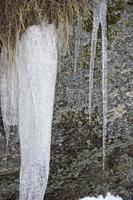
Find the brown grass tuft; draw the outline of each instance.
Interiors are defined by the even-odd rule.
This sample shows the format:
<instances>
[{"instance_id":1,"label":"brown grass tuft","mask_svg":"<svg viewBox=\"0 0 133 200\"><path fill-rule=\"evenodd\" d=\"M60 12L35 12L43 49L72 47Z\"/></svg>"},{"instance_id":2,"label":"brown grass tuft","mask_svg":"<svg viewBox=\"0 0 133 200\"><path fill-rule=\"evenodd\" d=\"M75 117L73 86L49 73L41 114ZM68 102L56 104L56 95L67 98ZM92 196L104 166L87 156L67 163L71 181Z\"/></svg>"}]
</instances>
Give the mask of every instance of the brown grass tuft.
<instances>
[{"instance_id":1,"label":"brown grass tuft","mask_svg":"<svg viewBox=\"0 0 133 200\"><path fill-rule=\"evenodd\" d=\"M43 19L45 18L47 19L49 23L54 23L57 28L61 22L64 26L64 34L68 33L67 32L67 27L65 30L65 28L69 24L73 24L76 17L77 15L78 17L80 12L84 11L85 15L89 17L90 4L90 0L79 0L81 1L75 0L0 0L0 45L5 48L7 49L8 55L11 59L14 50L17 38L20 38L21 34L31 25L40 24Z\"/></svg>"}]
</instances>

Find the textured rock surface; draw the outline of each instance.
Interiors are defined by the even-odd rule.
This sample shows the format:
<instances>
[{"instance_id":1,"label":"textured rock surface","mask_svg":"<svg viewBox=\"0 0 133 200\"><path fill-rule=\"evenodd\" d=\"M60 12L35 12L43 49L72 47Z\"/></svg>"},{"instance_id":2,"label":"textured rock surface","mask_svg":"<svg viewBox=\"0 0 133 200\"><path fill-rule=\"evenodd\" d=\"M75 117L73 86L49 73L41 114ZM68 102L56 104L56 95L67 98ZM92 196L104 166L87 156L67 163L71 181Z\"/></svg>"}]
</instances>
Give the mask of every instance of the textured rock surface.
<instances>
[{"instance_id":1,"label":"textured rock surface","mask_svg":"<svg viewBox=\"0 0 133 200\"><path fill-rule=\"evenodd\" d=\"M90 48L91 26L89 22L85 21L82 41L83 45L80 49L80 55L77 67L74 75L73 57L66 58L58 73L58 79L56 89L56 93L52 134L51 165L49 180L45 200L77 200L83 196L104 194L109 191L122 197L126 200L133 200L133 89L133 73L132 69L133 55L133 6L132 1L116 0L110 2L108 17L108 39L109 43L108 48L109 67L108 86L109 105L108 106L108 131L106 153L106 169L104 175L102 169L102 110L101 81L101 39L99 39L97 52L97 57L94 78L95 76L94 86L92 124L89 124L88 117L88 76ZM5 136L1 122L0 135L0 200L18 200L19 167L20 163L19 148L19 141L15 134L11 133L8 161L7 166L5 166ZM101 34L99 30L99 38Z\"/></svg>"}]
</instances>

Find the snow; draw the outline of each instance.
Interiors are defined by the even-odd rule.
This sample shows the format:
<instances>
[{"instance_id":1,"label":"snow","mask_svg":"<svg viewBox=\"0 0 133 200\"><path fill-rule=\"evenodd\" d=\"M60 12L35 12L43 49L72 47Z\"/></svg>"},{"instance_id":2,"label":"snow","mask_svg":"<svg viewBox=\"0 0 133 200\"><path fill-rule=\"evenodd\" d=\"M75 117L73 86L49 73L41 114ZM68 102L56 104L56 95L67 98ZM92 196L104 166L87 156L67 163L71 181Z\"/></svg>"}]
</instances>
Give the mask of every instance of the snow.
<instances>
[{"instance_id":1,"label":"snow","mask_svg":"<svg viewBox=\"0 0 133 200\"><path fill-rule=\"evenodd\" d=\"M116 196L111 195L111 193L107 193L106 197L105 198L101 195L96 198L97 197L85 197L79 200L122 200L122 198L118 196L114 197Z\"/></svg>"}]
</instances>

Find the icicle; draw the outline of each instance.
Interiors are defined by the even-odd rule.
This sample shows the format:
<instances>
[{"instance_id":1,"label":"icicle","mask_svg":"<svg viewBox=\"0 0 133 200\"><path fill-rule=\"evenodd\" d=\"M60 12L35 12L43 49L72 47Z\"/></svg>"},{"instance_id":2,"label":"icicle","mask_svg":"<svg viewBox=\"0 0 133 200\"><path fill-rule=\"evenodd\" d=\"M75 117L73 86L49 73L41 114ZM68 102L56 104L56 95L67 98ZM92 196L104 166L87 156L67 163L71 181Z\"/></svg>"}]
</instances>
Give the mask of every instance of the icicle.
<instances>
[{"instance_id":1,"label":"icicle","mask_svg":"<svg viewBox=\"0 0 133 200\"><path fill-rule=\"evenodd\" d=\"M19 125L19 129L21 148L21 161L20 184L20 193L19 200L31 200L35 199L39 200L43 200L48 178L49 166L50 155L51 133L52 115L54 100L54 95L56 78L57 64L57 56L56 37L55 30L53 25L42 25L41 28L39 26L35 26L29 27L22 37L20 41L18 48L17 56L18 76L18 109Z\"/></svg>"},{"instance_id":2,"label":"icicle","mask_svg":"<svg viewBox=\"0 0 133 200\"><path fill-rule=\"evenodd\" d=\"M90 66L89 77L89 121L91 122L92 103L92 98L93 82L93 76L94 66L94 62L96 54L97 37L99 27L100 19L100 4L99 2L95 4L94 2L93 9L93 29L92 33L91 48Z\"/></svg>"},{"instance_id":3,"label":"icicle","mask_svg":"<svg viewBox=\"0 0 133 200\"><path fill-rule=\"evenodd\" d=\"M101 4L100 5L100 19L102 30L102 87L103 103L103 170L105 170L105 149L106 141L107 125L107 94L107 29L106 16L107 8L107 4L106 0L102 0Z\"/></svg>"},{"instance_id":4,"label":"icicle","mask_svg":"<svg viewBox=\"0 0 133 200\"><path fill-rule=\"evenodd\" d=\"M90 122L91 122L92 98L93 82L93 78L94 62L96 53L97 35L99 24L101 24L102 30L102 86L103 104L103 172L105 168L105 145L106 141L107 123L107 27L106 20L107 4L107 0L102 0L94 3L93 14L93 29L92 33L91 50L90 66L89 81L89 118Z\"/></svg>"}]
</instances>

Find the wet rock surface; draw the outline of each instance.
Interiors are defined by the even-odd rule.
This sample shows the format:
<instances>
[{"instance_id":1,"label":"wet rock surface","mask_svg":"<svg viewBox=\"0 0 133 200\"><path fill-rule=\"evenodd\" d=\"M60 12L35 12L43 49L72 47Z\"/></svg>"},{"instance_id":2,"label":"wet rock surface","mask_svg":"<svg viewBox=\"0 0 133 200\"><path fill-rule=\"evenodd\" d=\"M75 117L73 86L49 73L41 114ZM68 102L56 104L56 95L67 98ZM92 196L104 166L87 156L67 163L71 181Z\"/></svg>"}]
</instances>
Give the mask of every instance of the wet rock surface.
<instances>
[{"instance_id":1,"label":"wet rock surface","mask_svg":"<svg viewBox=\"0 0 133 200\"><path fill-rule=\"evenodd\" d=\"M132 1L114 0L116 1L109 1L108 18L108 99L108 132L106 146L106 156L105 171L103 174L102 163L102 102L101 79L102 74L101 69L101 35L99 30L99 36L97 52L97 57L95 66L93 98L93 105L92 122L90 125L88 113L89 67L91 28L90 22L85 21L83 34L81 38L82 45L80 49L76 70L74 66L74 48L72 56L66 57L65 60L59 70L57 80L52 133L51 157L49 181L45 197L45 200L77 200L84 196L104 194L109 191L120 196L125 200L133 200L133 72L132 68L133 58L133 14L133 8ZM4 131L1 122L0 127L0 200L18 200L19 170L20 163L19 140L15 133L11 134L10 139L9 152L7 165L5 167L5 145L6 143Z\"/></svg>"}]
</instances>

